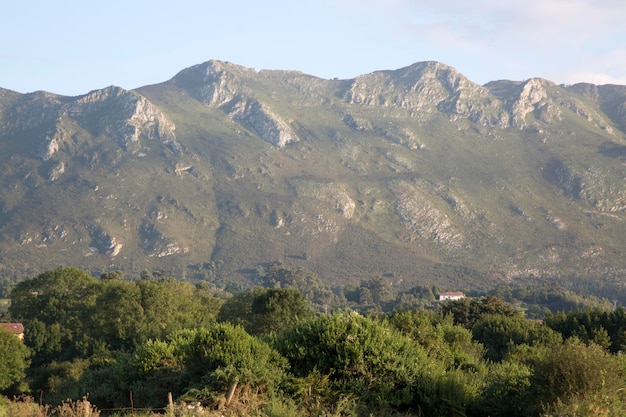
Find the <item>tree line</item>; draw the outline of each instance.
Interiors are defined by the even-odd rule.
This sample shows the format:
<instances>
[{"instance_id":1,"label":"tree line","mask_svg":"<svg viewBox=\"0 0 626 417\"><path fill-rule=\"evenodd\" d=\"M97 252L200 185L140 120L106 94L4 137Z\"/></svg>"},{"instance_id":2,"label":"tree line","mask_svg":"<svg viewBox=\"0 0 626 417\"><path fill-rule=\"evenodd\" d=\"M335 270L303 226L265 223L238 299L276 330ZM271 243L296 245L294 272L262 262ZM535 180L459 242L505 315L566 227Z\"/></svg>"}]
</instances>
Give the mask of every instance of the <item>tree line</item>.
<instances>
[{"instance_id":1,"label":"tree line","mask_svg":"<svg viewBox=\"0 0 626 417\"><path fill-rule=\"evenodd\" d=\"M179 402L196 402L225 411L253 406L260 415L362 416L377 415L434 416L626 416L626 357L620 353L626 349L626 313L623 309L583 308L546 314L542 322L528 319L519 308L497 296L471 297L430 306L404 306L388 311L378 309L320 308L337 305L337 293L321 290L311 274L277 268L267 271L265 285L232 295L203 284L193 284L162 275L131 282L115 271L96 278L76 268L58 268L17 284L11 292L10 318L25 325L25 343L0 330L0 388L7 396L27 392L50 404L85 398L103 410L130 406L129 392L136 407L164 407L169 393ZM380 300L392 299L378 281L371 284Z\"/></svg>"}]
</instances>

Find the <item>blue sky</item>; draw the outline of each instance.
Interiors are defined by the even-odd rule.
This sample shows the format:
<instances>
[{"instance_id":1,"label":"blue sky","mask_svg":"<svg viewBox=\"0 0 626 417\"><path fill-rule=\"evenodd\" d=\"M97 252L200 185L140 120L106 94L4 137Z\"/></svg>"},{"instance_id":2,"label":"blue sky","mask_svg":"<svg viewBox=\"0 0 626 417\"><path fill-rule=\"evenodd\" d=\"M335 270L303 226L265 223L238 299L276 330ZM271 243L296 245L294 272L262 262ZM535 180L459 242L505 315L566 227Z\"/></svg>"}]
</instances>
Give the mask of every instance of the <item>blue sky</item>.
<instances>
[{"instance_id":1,"label":"blue sky","mask_svg":"<svg viewBox=\"0 0 626 417\"><path fill-rule=\"evenodd\" d=\"M82 0L22 0L3 5L3 23L0 28L0 87L24 93L41 90L67 95L78 95L113 84L129 89L168 80L184 68L215 58L258 69L297 70L323 78L350 78L377 70L401 68L419 61L436 60L452 66L472 80L481 84L498 79L524 80L533 77L542 77L558 83L590 82L597 84L626 84L626 3L622 0L315 0L222 0L180 0L174 1L114 0L89 2Z\"/></svg>"}]
</instances>

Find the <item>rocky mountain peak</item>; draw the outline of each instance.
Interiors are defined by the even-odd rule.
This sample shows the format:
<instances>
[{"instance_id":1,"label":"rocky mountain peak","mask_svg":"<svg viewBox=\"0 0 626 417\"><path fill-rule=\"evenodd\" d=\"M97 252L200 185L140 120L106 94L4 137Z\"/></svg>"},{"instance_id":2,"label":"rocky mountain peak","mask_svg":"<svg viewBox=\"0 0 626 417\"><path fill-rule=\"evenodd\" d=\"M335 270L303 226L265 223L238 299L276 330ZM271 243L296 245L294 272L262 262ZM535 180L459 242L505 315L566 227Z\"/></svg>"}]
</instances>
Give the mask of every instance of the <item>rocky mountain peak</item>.
<instances>
[{"instance_id":1,"label":"rocky mountain peak","mask_svg":"<svg viewBox=\"0 0 626 417\"><path fill-rule=\"evenodd\" d=\"M25 95L8 106L4 113L6 122L0 129L0 133L14 136L24 134L37 139L36 152L43 160L49 160L66 143L73 137L73 141L80 140L81 134L77 130L82 129L94 135L105 135L115 140L128 151L137 151L139 139L158 140L180 153L180 147L175 141L174 126L165 115L144 97L135 92L125 90L119 87L112 86L102 89L94 90L84 95L75 97L66 97L44 92L37 92ZM21 118L20 114L29 115Z\"/></svg>"},{"instance_id":2,"label":"rocky mountain peak","mask_svg":"<svg viewBox=\"0 0 626 417\"><path fill-rule=\"evenodd\" d=\"M404 80L405 84L416 90L421 85L428 85L433 82L438 83L445 87L451 91L456 91L460 89L469 87L473 88L478 85L472 82L454 68L440 62L434 61L425 61L416 63L406 67L396 70L389 71L396 80Z\"/></svg>"},{"instance_id":3,"label":"rocky mountain peak","mask_svg":"<svg viewBox=\"0 0 626 417\"><path fill-rule=\"evenodd\" d=\"M94 134L105 134L117 139L126 150L137 151L139 139L143 137L149 140L159 140L179 152L179 146L175 144L174 124L167 119L164 114L144 97L135 92L125 90L119 87L111 86L103 89L95 90L68 103L61 108L59 117L69 117L84 125L88 124Z\"/></svg>"},{"instance_id":4,"label":"rocky mountain peak","mask_svg":"<svg viewBox=\"0 0 626 417\"><path fill-rule=\"evenodd\" d=\"M234 120L253 132L262 139L280 148L299 139L287 123L272 110L270 104L255 96L248 84L257 78L263 78L253 69L240 66L227 62L212 60L202 64L191 67L182 71L174 77L173 81L178 85L184 88L195 98L207 107L220 108Z\"/></svg>"},{"instance_id":5,"label":"rocky mountain peak","mask_svg":"<svg viewBox=\"0 0 626 417\"><path fill-rule=\"evenodd\" d=\"M238 94L245 91L245 87L243 88L241 81L242 76L252 76L256 74L255 70L227 62L214 60L211 60L204 63L184 69L173 78L173 81L187 90L193 96L204 104L211 107L219 107L231 101Z\"/></svg>"},{"instance_id":6,"label":"rocky mountain peak","mask_svg":"<svg viewBox=\"0 0 626 417\"><path fill-rule=\"evenodd\" d=\"M345 101L352 104L377 105L404 108L422 116L440 111L449 114L452 119L465 118L484 125L497 126L507 126L508 118L504 115L498 100L491 96L487 89L471 81L453 68L438 62L428 61L419 63L400 69L392 71L380 71L357 77L344 97Z\"/></svg>"},{"instance_id":7,"label":"rocky mountain peak","mask_svg":"<svg viewBox=\"0 0 626 417\"><path fill-rule=\"evenodd\" d=\"M235 103L229 115L252 130L262 139L280 148L289 143L298 141L299 139L287 123L279 117L266 105L254 99L249 99Z\"/></svg>"},{"instance_id":8,"label":"rocky mountain peak","mask_svg":"<svg viewBox=\"0 0 626 417\"><path fill-rule=\"evenodd\" d=\"M525 128L526 124L525 119L528 114L538 109L542 106L542 102L549 96L546 89L547 81L537 78L532 78L521 84L521 88L517 96L511 107L512 125L518 128Z\"/></svg>"}]
</instances>

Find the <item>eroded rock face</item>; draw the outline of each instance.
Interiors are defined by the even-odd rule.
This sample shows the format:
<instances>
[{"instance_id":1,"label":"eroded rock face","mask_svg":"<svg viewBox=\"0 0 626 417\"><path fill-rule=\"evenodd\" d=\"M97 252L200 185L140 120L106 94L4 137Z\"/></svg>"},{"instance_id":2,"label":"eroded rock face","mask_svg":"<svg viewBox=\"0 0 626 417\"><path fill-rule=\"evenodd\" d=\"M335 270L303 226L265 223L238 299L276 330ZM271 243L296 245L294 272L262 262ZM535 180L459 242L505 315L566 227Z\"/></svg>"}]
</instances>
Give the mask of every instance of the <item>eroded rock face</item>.
<instances>
[{"instance_id":1,"label":"eroded rock face","mask_svg":"<svg viewBox=\"0 0 626 417\"><path fill-rule=\"evenodd\" d=\"M303 181L295 184L296 193L300 199L312 199L324 205L328 213L333 213L347 219L352 219L356 207L356 203L350 195L345 184L331 182L331 183L318 182L314 181Z\"/></svg>"},{"instance_id":2,"label":"eroded rock face","mask_svg":"<svg viewBox=\"0 0 626 417\"><path fill-rule=\"evenodd\" d=\"M144 97L134 92L127 91L118 87L109 87L104 89L93 91L62 107L61 115L80 120L96 119L95 128L97 134L106 134L116 139L128 150L133 150L137 148L136 144L141 137L151 140L158 140L164 142L175 141L175 126L167 119L163 113L154 106Z\"/></svg>"},{"instance_id":3,"label":"eroded rock face","mask_svg":"<svg viewBox=\"0 0 626 417\"><path fill-rule=\"evenodd\" d=\"M523 84L520 92L511 109L512 125L520 129L526 127L525 119L528 114L538 109L541 103L547 96L547 92L544 85L544 81L539 79L532 79L527 81Z\"/></svg>"},{"instance_id":4,"label":"eroded rock face","mask_svg":"<svg viewBox=\"0 0 626 417\"><path fill-rule=\"evenodd\" d=\"M279 147L284 147L287 143L297 142L299 139L292 130L289 125L270 110L269 107L254 99L250 99L243 102L237 103L234 107L230 114L234 119L245 125L255 132L260 138Z\"/></svg>"},{"instance_id":5,"label":"eroded rock face","mask_svg":"<svg viewBox=\"0 0 626 417\"><path fill-rule=\"evenodd\" d=\"M425 239L436 241L452 248L459 248L463 246L464 242L463 236L445 212L438 208L422 189L424 186L420 184L413 184L401 181L393 184L393 191L396 198L396 203L395 205L397 214L407 229L416 236Z\"/></svg>"},{"instance_id":6,"label":"eroded rock face","mask_svg":"<svg viewBox=\"0 0 626 417\"><path fill-rule=\"evenodd\" d=\"M177 153L181 152L180 145L176 142L175 125L169 121L165 115L144 97L134 92L112 86L77 97L65 97L43 92L39 92L26 95L14 106L6 111L5 122L0 129L0 133L7 135L38 135L39 144L35 152L44 161L50 160L69 141L80 137L79 128L89 132L94 136L103 135L111 138L128 151L137 152L139 138L160 141ZM29 117L21 117L22 112Z\"/></svg>"},{"instance_id":7,"label":"eroded rock face","mask_svg":"<svg viewBox=\"0 0 626 417\"><path fill-rule=\"evenodd\" d=\"M93 225L88 228L92 240L90 246L94 248L99 252L108 256L113 257L117 256L120 252L123 246L118 240L105 230L101 226Z\"/></svg>"},{"instance_id":8,"label":"eroded rock face","mask_svg":"<svg viewBox=\"0 0 626 417\"><path fill-rule=\"evenodd\" d=\"M212 60L205 63L188 68L178 73L174 79L176 83L186 88L189 93L205 105L211 107L219 107L230 102L237 97L245 94L247 90L241 81L241 74L253 75L257 71L240 66L220 61Z\"/></svg>"},{"instance_id":9,"label":"eroded rock face","mask_svg":"<svg viewBox=\"0 0 626 417\"><path fill-rule=\"evenodd\" d=\"M271 110L271 105L250 95L251 90L247 85L250 79L255 77L258 73L253 69L247 68L226 62L212 60L200 65L189 68L180 72L174 79L177 84L183 86L194 97L206 106L213 108L221 108L234 120L253 132L263 140L279 147L300 140L286 121Z\"/></svg>"},{"instance_id":10,"label":"eroded rock face","mask_svg":"<svg viewBox=\"0 0 626 417\"><path fill-rule=\"evenodd\" d=\"M356 78L344 96L346 102L352 104L361 104L371 106L398 107L413 111L422 117L426 114L440 111L449 113L452 118L462 117L484 125L495 126L501 126L509 122L503 113L500 102L491 96L487 89L469 80L453 68L437 62L423 62L395 71L381 71L360 76Z\"/></svg>"},{"instance_id":11,"label":"eroded rock face","mask_svg":"<svg viewBox=\"0 0 626 417\"><path fill-rule=\"evenodd\" d=\"M145 221L140 230L140 235L143 239L142 246L148 257L153 257L160 258L170 256L181 253L185 253L187 249L183 247L174 239L163 234L156 225Z\"/></svg>"}]
</instances>

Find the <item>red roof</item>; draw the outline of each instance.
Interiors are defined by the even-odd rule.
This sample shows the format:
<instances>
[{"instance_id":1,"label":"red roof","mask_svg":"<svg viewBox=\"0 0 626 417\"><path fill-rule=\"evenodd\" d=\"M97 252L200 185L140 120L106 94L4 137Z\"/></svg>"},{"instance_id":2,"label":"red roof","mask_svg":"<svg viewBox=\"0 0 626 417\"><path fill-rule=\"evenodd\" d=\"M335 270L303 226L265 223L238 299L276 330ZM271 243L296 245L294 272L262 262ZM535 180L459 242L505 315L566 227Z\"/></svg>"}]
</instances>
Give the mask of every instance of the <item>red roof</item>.
<instances>
[{"instance_id":1,"label":"red roof","mask_svg":"<svg viewBox=\"0 0 626 417\"><path fill-rule=\"evenodd\" d=\"M9 332L19 335L24 333L24 327L22 323L0 323L0 328L1 328Z\"/></svg>"},{"instance_id":2,"label":"red roof","mask_svg":"<svg viewBox=\"0 0 626 417\"><path fill-rule=\"evenodd\" d=\"M445 296L464 296L464 293L462 292L444 292L439 294L440 296L444 295Z\"/></svg>"}]
</instances>

